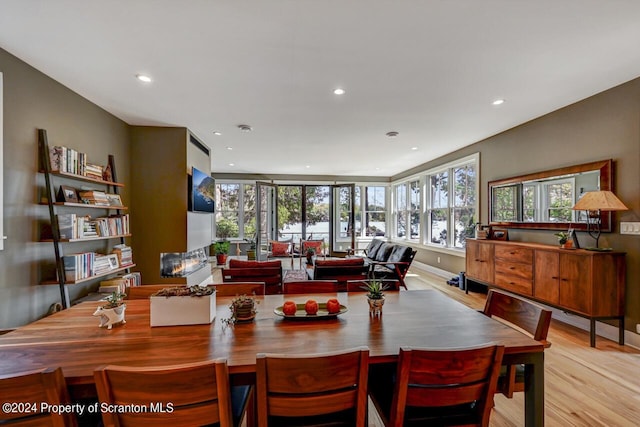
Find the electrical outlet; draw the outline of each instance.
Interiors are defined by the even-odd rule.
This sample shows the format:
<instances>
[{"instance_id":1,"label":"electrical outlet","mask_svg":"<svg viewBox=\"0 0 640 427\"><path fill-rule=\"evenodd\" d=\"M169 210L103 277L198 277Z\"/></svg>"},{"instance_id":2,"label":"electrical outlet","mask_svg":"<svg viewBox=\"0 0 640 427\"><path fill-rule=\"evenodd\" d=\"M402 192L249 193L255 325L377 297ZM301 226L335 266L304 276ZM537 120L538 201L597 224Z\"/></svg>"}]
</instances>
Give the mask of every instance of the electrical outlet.
<instances>
[{"instance_id":1,"label":"electrical outlet","mask_svg":"<svg viewBox=\"0 0 640 427\"><path fill-rule=\"evenodd\" d=\"M639 335L640 333L640 324L636 324L636 330Z\"/></svg>"},{"instance_id":2,"label":"electrical outlet","mask_svg":"<svg viewBox=\"0 0 640 427\"><path fill-rule=\"evenodd\" d=\"M640 222L621 222L620 225L620 233L623 234L636 235L640 235Z\"/></svg>"},{"instance_id":3,"label":"electrical outlet","mask_svg":"<svg viewBox=\"0 0 640 427\"><path fill-rule=\"evenodd\" d=\"M441 261L441 259L438 255L437 260L438 265Z\"/></svg>"}]
</instances>

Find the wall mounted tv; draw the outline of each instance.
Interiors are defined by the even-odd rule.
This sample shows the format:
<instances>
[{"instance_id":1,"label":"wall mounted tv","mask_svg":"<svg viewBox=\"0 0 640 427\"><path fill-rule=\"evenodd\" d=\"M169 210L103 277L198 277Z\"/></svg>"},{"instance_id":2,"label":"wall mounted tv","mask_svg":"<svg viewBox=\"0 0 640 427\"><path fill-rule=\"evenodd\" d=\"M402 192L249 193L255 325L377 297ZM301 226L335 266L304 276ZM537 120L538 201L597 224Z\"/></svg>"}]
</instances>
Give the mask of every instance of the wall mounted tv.
<instances>
[{"instance_id":1,"label":"wall mounted tv","mask_svg":"<svg viewBox=\"0 0 640 427\"><path fill-rule=\"evenodd\" d=\"M192 167L191 186L191 210L195 212L200 212L213 213L215 205L215 183L213 178L208 174L201 171L194 167Z\"/></svg>"}]
</instances>

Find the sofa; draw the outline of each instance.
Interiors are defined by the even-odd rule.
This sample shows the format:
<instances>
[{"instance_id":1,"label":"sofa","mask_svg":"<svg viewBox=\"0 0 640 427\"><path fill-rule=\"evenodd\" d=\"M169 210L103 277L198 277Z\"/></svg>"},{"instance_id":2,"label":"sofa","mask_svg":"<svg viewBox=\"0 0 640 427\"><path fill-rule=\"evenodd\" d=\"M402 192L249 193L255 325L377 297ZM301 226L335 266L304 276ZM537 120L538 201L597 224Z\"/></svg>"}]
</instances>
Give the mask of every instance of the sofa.
<instances>
[{"instance_id":1,"label":"sofa","mask_svg":"<svg viewBox=\"0 0 640 427\"><path fill-rule=\"evenodd\" d=\"M417 251L410 247L405 245L394 243L386 242L380 239L373 239L364 250L363 262L368 269L370 277L382 279L393 279L399 281L400 286L407 288L404 279L414 258Z\"/></svg>"},{"instance_id":2,"label":"sofa","mask_svg":"<svg viewBox=\"0 0 640 427\"><path fill-rule=\"evenodd\" d=\"M367 278L368 268L365 264L364 259L359 257L353 258L321 259L317 256L314 260L313 268L307 270L311 280L336 280L338 284L338 291L346 291L346 285L348 280L362 280Z\"/></svg>"},{"instance_id":3,"label":"sofa","mask_svg":"<svg viewBox=\"0 0 640 427\"><path fill-rule=\"evenodd\" d=\"M230 259L227 268L222 269L223 282L265 282L265 294L277 294L281 293L281 288L283 276L282 264L280 260L268 261L247 261L234 259Z\"/></svg>"}]
</instances>

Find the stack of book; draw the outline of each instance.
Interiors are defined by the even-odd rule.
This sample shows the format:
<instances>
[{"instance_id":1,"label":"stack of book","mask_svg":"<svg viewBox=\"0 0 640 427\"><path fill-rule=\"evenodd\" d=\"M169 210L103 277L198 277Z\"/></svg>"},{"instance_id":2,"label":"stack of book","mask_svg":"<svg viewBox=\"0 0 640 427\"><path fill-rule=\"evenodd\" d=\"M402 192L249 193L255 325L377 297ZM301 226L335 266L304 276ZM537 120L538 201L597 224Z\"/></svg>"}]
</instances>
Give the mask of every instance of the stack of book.
<instances>
[{"instance_id":1,"label":"stack of book","mask_svg":"<svg viewBox=\"0 0 640 427\"><path fill-rule=\"evenodd\" d=\"M112 253L117 255L120 267L125 267L125 266L133 264L132 251L131 247L129 247L125 244L119 244L114 246Z\"/></svg>"},{"instance_id":2,"label":"stack of book","mask_svg":"<svg viewBox=\"0 0 640 427\"><path fill-rule=\"evenodd\" d=\"M52 146L49 150L51 170L54 172L62 172L80 175L85 175L86 171L86 154L63 146Z\"/></svg>"},{"instance_id":3,"label":"stack of book","mask_svg":"<svg viewBox=\"0 0 640 427\"><path fill-rule=\"evenodd\" d=\"M96 254L94 260L94 267L93 271L94 275L102 275L107 273L119 267L117 257L115 254L104 255L100 254Z\"/></svg>"},{"instance_id":4,"label":"stack of book","mask_svg":"<svg viewBox=\"0 0 640 427\"><path fill-rule=\"evenodd\" d=\"M79 239L96 237L100 235L97 228L97 221L92 219L91 216L79 216L73 213L67 214L58 214L57 217L59 231L61 239Z\"/></svg>"},{"instance_id":5,"label":"stack of book","mask_svg":"<svg viewBox=\"0 0 640 427\"><path fill-rule=\"evenodd\" d=\"M122 277L114 277L114 278L106 280L101 281L98 291L100 293L111 293L116 292L121 293L125 293L126 285L127 281Z\"/></svg>"},{"instance_id":6,"label":"stack of book","mask_svg":"<svg viewBox=\"0 0 640 427\"><path fill-rule=\"evenodd\" d=\"M129 217L128 213L123 215L114 215L107 217L96 218L96 230L100 236L113 236L124 235L129 234Z\"/></svg>"},{"instance_id":7,"label":"stack of book","mask_svg":"<svg viewBox=\"0 0 640 427\"><path fill-rule=\"evenodd\" d=\"M94 275L94 271L96 254L92 252L85 253L81 253L68 255L63 257L65 273L65 280L68 282L74 282Z\"/></svg>"},{"instance_id":8,"label":"stack of book","mask_svg":"<svg viewBox=\"0 0 640 427\"><path fill-rule=\"evenodd\" d=\"M89 190L87 191L80 191L79 194L81 200L85 203L98 206L110 206L111 204L105 192L101 191L93 190Z\"/></svg>"},{"instance_id":9,"label":"stack of book","mask_svg":"<svg viewBox=\"0 0 640 427\"><path fill-rule=\"evenodd\" d=\"M100 180L104 179L103 178L103 166L89 163L86 164L85 172L85 176L95 179Z\"/></svg>"}]
</instances>

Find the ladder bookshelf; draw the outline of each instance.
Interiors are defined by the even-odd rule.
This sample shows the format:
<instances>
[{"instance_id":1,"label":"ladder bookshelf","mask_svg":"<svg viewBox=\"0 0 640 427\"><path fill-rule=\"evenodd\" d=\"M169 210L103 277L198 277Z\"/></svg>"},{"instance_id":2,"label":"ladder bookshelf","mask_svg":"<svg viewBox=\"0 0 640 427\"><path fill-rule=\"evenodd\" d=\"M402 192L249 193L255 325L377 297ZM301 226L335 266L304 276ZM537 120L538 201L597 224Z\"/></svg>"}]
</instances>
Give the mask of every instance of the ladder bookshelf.
<instances>
[{"instance_id":1,"label":"ladder bookshelf","mask_svg":"<svg viewBox=\"0 0 640 427\"><path fill-rule=\"evenodd\" d=\"M132 236L128 232L128 215L121 213L128 210L127 206L95 204L56 200L56 187L62 179L94 184L119 197L119 188L125 186L117 181L117 177L114 156L109 154L107 168L110 169L110 180L101 179L84 175L80 173L71 173L61 169L52 171L51 153L46 129L38 129L39 172L44 173L45 183L44 196L47 202L39 202L47 205L51 227L50 236L41 236L40 242L53 242L55 256L56 278L52 280L42 280L41 285L59 285L62 307L68 308L71 302L69 297L68 286L123 272L128 273L135 264L120 265L116 268L111 268L98 274L91 274L86 277L67 279L65 269L64 248L65 244L94 241L106 241L114 239L118 239L121 244L125 244L125 238ZM104 235L77 238L62 236L58 220L58 211L60 207L84 210L92 209L111 212L115 211L114 220L120 218L120 228L114 228L115 232Z\"/></svg>"}]
</instances>

